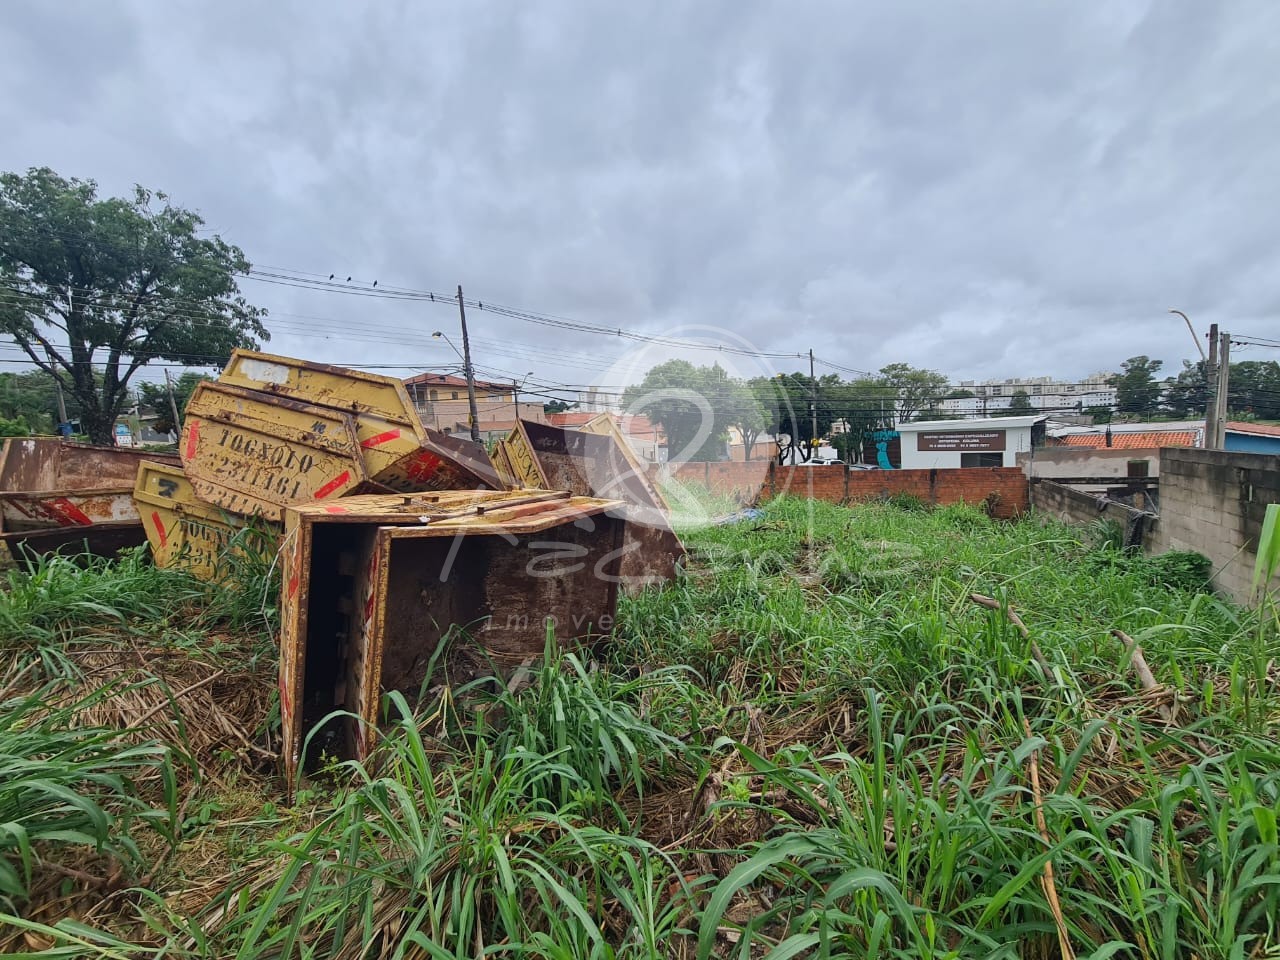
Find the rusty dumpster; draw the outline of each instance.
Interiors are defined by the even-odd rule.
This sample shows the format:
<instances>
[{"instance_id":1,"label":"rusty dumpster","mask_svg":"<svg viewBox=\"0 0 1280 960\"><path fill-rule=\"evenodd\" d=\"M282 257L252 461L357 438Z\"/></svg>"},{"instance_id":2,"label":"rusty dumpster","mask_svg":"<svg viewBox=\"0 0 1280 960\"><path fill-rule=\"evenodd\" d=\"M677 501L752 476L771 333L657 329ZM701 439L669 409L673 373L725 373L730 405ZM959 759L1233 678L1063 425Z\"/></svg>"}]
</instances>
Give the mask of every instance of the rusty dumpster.
<instances>
[{"instance_id":1,"label":"rusty dumpster","mask_svg":"<svg viewBox=\"0 0 1280 960\"><path fill-rule=\"evenodd\" d=\"M478 677L506 674L543 653L549 625L561 645L579 643L612 630L625 521L613 514L618 503L545 491L442 491L415 495L361 496L288 508L284 529L280 690L285 766L291 782L305 753L363 758L371 747L382 693L400 689L413 703L428 683L462 684ZM316 726L335 709L357 717Z\"/></svg>"},{"instance_id":2,"label":"rusty dumpster","mask_svg":"<svg viewBox=\"0 0 1280 960\"><path fill-rule=\"evenodd\" d=\"M519 419L511 434L496 447L494 459L496 468L509 485L566 490L574 494L622 501L628 523L622 570L623 583L628 593L672 579L685 554L683 545L671 527L668 507L663 497L610 418L592 420L592 430L570 430Z\"/></svg>"},{"instance_id":3,"label":"rusty dumpster","mask_svg":"<svg viewBox=\"0 0 1280 960\"><path fill-rule=\"evenodd\" d=\"M277 397L219 382L205 382L197 386L188 403L179 444L183 467L197 498L236 514L258 515L275 522L282 521L285 505L301 501L324 500L370 489L351 415L330 408Z\"/></svg>"},{"instance_id":4,"label":"rusty dumpster","mask_svg":"<svg viewBox=\"0 0 1280 960\"><path fill-rule=\"evenodd\" d=\"M139 467L133 494L156 565L163 568L180 567L202 579L214 582L221 580L230 570L224 559L229 550L275 553L280 525L259 519L252 522L199 499L181 467L145 460Z\"/></svg>"},{"instance_id":5,"label":"rusty dumpster","mask_svg":"<svg viewBox=\"0 0 1280 960\"><path fill-rule=\"evenodd\" d=\"M0 537L18 561L47 552L88 553L110 557L123 548L147 542L131 493L139 462L158 455L136 450L95 446L50 438L9 438L0 449ZM178 458L159 455L158 459L176 463Z\"/></svg>"},{"instance_id":6,"label":"rusty dumpster","mask_svg":"<svg viewBox=\"0 0 1280 960\"><path fill-rule=\"evenodd\" d=\"M350 369L246 350L235 350L218 382L304 403L331 408L353 416L358 445L369 479L389 490L409 492L437 489L501 489L496 473L483 447L424 427L400 379Z\"/></svg>"}]
</instances>

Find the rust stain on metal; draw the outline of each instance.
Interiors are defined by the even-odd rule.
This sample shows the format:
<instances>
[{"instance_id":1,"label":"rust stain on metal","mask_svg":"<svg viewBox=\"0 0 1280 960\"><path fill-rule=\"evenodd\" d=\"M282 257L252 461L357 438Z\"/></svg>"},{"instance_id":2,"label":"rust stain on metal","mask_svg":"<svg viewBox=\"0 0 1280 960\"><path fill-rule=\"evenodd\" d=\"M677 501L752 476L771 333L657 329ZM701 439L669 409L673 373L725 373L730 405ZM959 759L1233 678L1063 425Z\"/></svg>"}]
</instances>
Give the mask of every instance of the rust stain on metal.
<instances>
[{"instance_id":1,"label":"rust stain on metal","mask_svg":"<svg viewBox=\"0 0 1280 960\"><path fill-rule=\"evenodd\" d=\"M621 509L628 521L622 572L624 585L629 593L671 580L686 551L670 524L668 507L660 492L609 417L602 423L599 418L592 422L595 431L569 430L521 419L508 438L510 449L527 449L536 463L544 486L580 495L616 499L626 504Z\"/></svg>"},{"instance_id":2,"label":"rust stain on metal","mask_svg":"<svg viewBox=\"0 0 1280 960\"><path fill-rule=\"evenodd\" d=\"M123 546L141 544L143 537L139 516L132 500L133 478L146 454L133 450L93 446L49 438L9 438L0 447L0 528L7 543L17 551L32 554L59 548L87 548L90 553L109 557Z\"/></svg>"},{"instance_id":3,"label":"rust stain on metal","mask_svg":"<svg viewBox=\"0 0 1280 960\"><path fill-rule=\"evenodd\" d=\"M337 708L352 712L360 721L345 721L317 733L312 748L363 758L371 747L382 693L396 688L414 701L427 678L428 665L437 661L446 682L460 684L480 676L508 672L525 659L542 654L548 622L554 626L559 643L572 644L608 633L614 618L625 521L609 514L621 504L549 491L488 492L445 491L417 496L356 496L342 500L343 514L331 513L325 504L301 504L286 510L280 675L285 766L291 780L303 760L303 742L320 720Z\"/></svg>"},{"instance_id":4,"label":"rust stain on metal","mask_svg":"<svg viewBox=\"0 0 1280 960\"><path fill-rule=\"evenodd\" d=\"M180 468L161 463L144 462L139 468L133 493L156 565L160 567L183 567L202 579L217 582L225 573L223 559L233 540L246 525L246 521L198 498L192 484ZM279 527L262 520L255 532L253 546L264 550L271 549Z\"/></svg>"}]
</instances>

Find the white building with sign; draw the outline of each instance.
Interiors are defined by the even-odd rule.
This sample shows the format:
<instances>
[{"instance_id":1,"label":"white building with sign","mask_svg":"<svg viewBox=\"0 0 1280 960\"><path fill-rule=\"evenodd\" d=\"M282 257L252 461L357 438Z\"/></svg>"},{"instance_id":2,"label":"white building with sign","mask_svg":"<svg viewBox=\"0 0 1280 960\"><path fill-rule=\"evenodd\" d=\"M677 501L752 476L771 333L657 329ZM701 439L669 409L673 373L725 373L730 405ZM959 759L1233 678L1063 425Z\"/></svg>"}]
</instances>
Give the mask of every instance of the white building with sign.
<instances>
[{"instance_id":1,"label":"white building with sign","mask_svg":"<svg viewBox=\"0 0 1280 960\"><path fill-rule=\"evenodd\" d=\"M899 424L902 469L1016 466L1016 455L1043 443L1046 416L1041 415L1030 416L916 422Z\"/></svg>"}]
</instances>

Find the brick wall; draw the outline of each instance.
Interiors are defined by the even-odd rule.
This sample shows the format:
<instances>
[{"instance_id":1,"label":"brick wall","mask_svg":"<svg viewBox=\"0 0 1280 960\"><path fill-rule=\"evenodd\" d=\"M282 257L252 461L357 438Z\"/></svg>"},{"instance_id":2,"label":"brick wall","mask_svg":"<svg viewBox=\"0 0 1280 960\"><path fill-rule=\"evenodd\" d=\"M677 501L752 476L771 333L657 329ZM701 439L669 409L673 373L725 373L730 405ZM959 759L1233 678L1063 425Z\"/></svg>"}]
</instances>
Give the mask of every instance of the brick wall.
<instances>
[{"instance_id":1,"label":"brick wall","mask_svg":"<svg viewBox=\"0 0 1280 960\"><path fill-rule=\"evenodd\" d=\"M1167 448L1161 451L1161 517L1155 550L1196 550L1213 561L1215 586L1238 601L1247 602L1251 596L1257 543L1267 503L1280 503L1280 456L1184 448ZM1280 576L1271 585L1280 590Z\"/></svg>"},{"instance_id":2,"label":"brick wall","mask_svg":"<svg viewBox=\"0 0 1280 960\"><path fill-rule=\"evenodd\" d=\"M656 477L667 475L683 482L697 483L718 494L731 497L743 503L752 503L759 499L762 490L767 486L771 464L770 460L751 460L753 461L692 462L669 466L664 464L651 466L650 475Z\"/></svg>"},{"instance_id":3,"label":"brick wall","mask_svg":"<svg viewBox=\"0 0 1280 960\"><path fill-rule=\"evenodd\" d=\"M898 493L911 494L928 503L942 505L964 501L978 506L991 497L993 515L1002 518L1016 517L1029 509L1027 479L1018 467L874 471L850 471L845 466L782 467L770 462L746 462L688 463L671 468L661 467L680 481L699 483L718 493L733 496L744 503L783 494L840 503L883 499Z\"/></svg>"}]
</instances>

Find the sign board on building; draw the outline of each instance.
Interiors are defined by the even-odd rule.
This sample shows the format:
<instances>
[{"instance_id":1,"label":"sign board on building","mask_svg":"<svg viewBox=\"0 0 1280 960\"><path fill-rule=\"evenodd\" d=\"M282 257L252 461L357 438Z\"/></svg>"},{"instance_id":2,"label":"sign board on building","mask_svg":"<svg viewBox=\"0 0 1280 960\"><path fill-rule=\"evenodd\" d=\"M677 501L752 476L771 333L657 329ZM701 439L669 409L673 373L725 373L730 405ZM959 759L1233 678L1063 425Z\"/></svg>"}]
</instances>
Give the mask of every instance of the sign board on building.
<instances>
[{"instance_id":1,"label":"sign board on building","mask_svg":"<svg viewBox=\"0 0 1280 960\"><path fill-rule=\"evenodd\" d=\"M1002 429L987 431L952 431L918 432L917 437L917 451L923 451L997 452L1006 450L1006 431Z\"/></svg>"}]
</instances>

